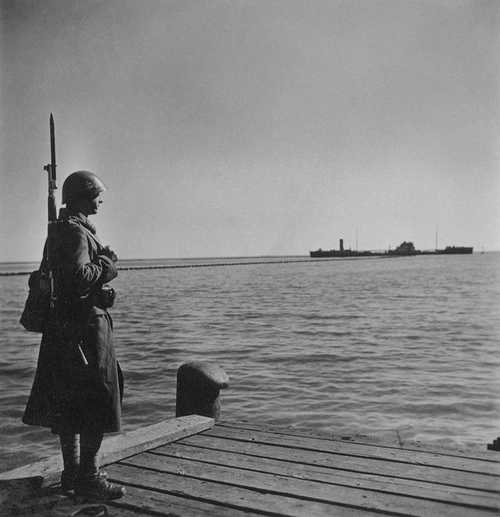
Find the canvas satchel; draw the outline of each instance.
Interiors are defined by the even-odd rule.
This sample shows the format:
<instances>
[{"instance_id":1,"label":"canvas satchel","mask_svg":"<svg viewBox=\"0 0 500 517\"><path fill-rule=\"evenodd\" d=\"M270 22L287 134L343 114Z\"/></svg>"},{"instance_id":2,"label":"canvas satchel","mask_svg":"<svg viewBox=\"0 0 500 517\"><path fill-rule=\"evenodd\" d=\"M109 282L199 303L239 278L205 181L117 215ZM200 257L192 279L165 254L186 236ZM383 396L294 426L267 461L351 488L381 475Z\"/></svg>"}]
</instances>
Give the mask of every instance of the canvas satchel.
<instances>
[{"instance_id":1,"label":"canvas satchel","mask_svg":"<svg viewBox=\"0 0 500 517\"><path fill-rule=\"evenodd\" d=\"M21 317L20 322L27 331L42 333L49 314L50 302L50 288L49 279L47 273L41 269L37 269L31 273L28 281L29 291Z\"/></svg>"}]
</instances>

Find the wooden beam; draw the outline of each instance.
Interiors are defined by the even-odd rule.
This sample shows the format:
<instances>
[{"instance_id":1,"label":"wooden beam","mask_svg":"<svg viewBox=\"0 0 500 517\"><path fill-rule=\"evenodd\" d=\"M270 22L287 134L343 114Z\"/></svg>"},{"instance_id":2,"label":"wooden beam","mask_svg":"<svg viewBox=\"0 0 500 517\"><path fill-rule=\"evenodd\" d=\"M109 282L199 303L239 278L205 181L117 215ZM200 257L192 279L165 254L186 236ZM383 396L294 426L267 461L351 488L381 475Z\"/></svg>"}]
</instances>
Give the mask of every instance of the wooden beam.
<instances>
[{"instance_id":1,"label":"wooden beam","mask_svg":"<svg viewBox=\"0 0 500 517\"><path fill-rule=\"evenodd\" d=\"M175 457L164 457L146 452L124 461L119 464L136 467L136 481L141 477L146 486L152 472L173 475L181 474L181 479L196 479L200 481L219 483L219 492L224 492L229 486L253 490L260 494L264 492L271 494L279 501L282 497L291 498L305 505L311 502L349 507L370 512L377 512L401 515L419 515L449 517L470 517L484 512L497 514L498 507L454 504L417 497L413 497L379 490L369 490L355 486L350 486L320 482L254 470L249 470L193 461ZM323 515L337 515L333 510L329 513L323 513ZM117 481L124 481L119 476ZM420 511L414 513L415 507Z\"/></svg>"},{"instance_id":2,"label":"wooden beam","mask_svg":"<svg viewBox=\"0 0 500 517\"><path fill-rule=\"evenodd\" d=\"M225 438L208 436L204 433L192 438L183 439L181 443L216 450L236 452L257 457L266 457L286 461L350 472L371 474L404 480L422 481L457 487L498 492L500 477L487 474L480 474L416 464L387 461L381 459L361 457L346 454L306 450L298 448L235 440Z\"/></svg>"},{"instance_id":3,"label":"wooden beam","mask_svg":"<svg viewBox=\"0 0 500 517\"><path fill-rule=\"evenodd\" d=\"M132 517L147 517L152 515L202 517L262 517L261 513L254 513L250 510L244 509L244 510L204 501L197 498L195 493L190 495L193 497L184 497L171 493L167 493L128 485L126 497L120 500L107 502L107 505L112 506L113 510L110 511L110 515L114 515L122 517L125 509L129 509L135 512ZM178 484L173 486L173 491L179 488ZM172 488L169 482L166 490Z\"/></svg>"},{"instance_id":4,"label":"wooden beam","mask_svg":"<svg viewBox=\"0 0 500 517\"><path fill-rule=\"evenodd\" d=\"M401 430L393 429L372 432L368 434L359 433L356 429L349 429L342 433L330 432L299 427L290 427L262 422L258 424L246 421L228 420L217 420L217 428L228 427L235 429L245 429L249 431L263 431L280 435L288 435L347 443L356 443L360 445L376 445L392 449L401 449L412 450L416 452L426 452L466 458L500 462L500 457L493 452L487 450L481 442L467 445L441 444L431 444L423 442L417 442L405 439L401 441Z\"/></svg>"},{"instance_id":5,"label":"wooden beam","mask_svg":"<svg viewBox=\"0 0 500 517\"><path fill-rule=\"evenodd\" d=\"M459 456L411 450L400 448L385 447L378 445L362 444L348 441L344 442L283 434L272 433L259 430L253 430L223 426L218 426L204 434L209 436L232 439L244 442L258 443L321 452L341 454L364 458L376 459L395 462L429 466L500 476L500 463L496 457L485 459L468 458Z\"/></svg>"},{"instance_id":6,"label":"wooden beam","mask_svg":"<svg viewBox=\"0 0 500 517\"><path fill-rule=\"evenodd\" d=\"M222 420L216 421L218 428L225 427L250 430L257 430L277 434L320 439L345 443L356 443L360 445L378 445L386 448L412 450L416 452L425 452L465 458L500 462L500 457L493 452L487 451L481 443L466 446L450 444L431 444L406 440L401 444L400 430L396 429L374 432L368 435L360 433L354 429L339 433L329 432L301 427L288 427L267 423L256 424L246 421Z\"/></svg>"},{"instance_id":7,"label":"wooden beam","mask_svg":"<svg viewBox=\"0 0 500 517\"><path fill-rule=\"evenodd\" d=\"M120 435L110 437L104 442L102 450L103 455L102 464L104 465L109 464L150 449L196 434L214 427L214 419L198 415L190 415L164 421Z\"/></svg>"},{"instance_id":8,"label":"wooden beam","mask_svg":"<svg viewBox=\"0 0 500 517\"><path fill-rule=\"evenodd\" d=\"M368 510L364 512L357 508L352 508L310 500L299 499L293 496L278 496L268 491L266 486L259 490L245 486L236 486L232 484L197 478L185 475L181 472L171 473L139 468L119 462L112 465L106 469L112 481L126 485L127 490L132 487L163 493L168 497L172 495L241 511L276 517L323 517L327 516L344 517L376 517L381 515ZM128 495L117 502L116 506L127 503ZM180 514L186 516L191 516L190 512ZM147 515L161 515L152 512ZM148 505L145 510L153 509ZM220 513L213 513L215 517ZM132 496L136 495L131 491Z\"/></svg>"},{"instance_id":9,"label":"wooden beam","mask_svg":"<svg viewBox=\"0 0 500 517\"><path fill-rule=\"evenodd\" d=\"M254 456L243 454L238 451L232 452L189 446L181 442L176 442L155 449L151 454L189 460L264 473L275 474L307 480L338 485L350 486L354 488L373 490L400 495L449 503L479 507L483 506L500 512L500 495L486 491L444 486L423 481L412 481L391 477L359 472L352 472L276 459L270 457ZM195 440L199 437L194 437L190 440Z\"/></svg>"},{"instance_id":10,"label":"wooden beam","mask_svg":"<svg viewBox=\"0 0 500 517\"><path fill-rule=\"evenodd\" d=\"M102 466L133 455L200 432L211 428L214 424L214 419L197 415L190 415L182 417L163 421L149 426L106 438L101 448ZM63 468L61 456L57 455L43 460L8 471L0 473L0 481L27 478L42 477L44 484L49 484L57 481Z\"/></svg>"}]
</instances>

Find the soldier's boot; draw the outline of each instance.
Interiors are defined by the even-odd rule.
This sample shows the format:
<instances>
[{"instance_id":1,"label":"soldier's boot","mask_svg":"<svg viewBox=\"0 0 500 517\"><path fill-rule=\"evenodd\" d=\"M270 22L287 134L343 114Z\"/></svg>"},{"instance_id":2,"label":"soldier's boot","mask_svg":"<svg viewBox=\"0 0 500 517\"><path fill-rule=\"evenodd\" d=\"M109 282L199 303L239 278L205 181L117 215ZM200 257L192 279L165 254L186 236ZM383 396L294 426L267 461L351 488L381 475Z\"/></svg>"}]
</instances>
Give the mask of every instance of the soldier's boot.
<instances>
[{"instance_id":1,"label":"soldier's boot","mask_svg":"<svg viewBox=\"0 0 500 517\"><path fill-rule=\"evenodd\" d=\"M126 492L125 487L110 482L104 477L98 475L91 479L77 479L75 486L75 495L85 499L102 501L118 499L124 496Z\"/></svg>"},{"instance_id":2,"label":"soldier's boot","mask_svg":"<svg viewBox=\"0 0 500 517\"><path fill-rule=\"evenodd\" d=\"M68 492L74 489L75 481L79 471L79 442L77 434L70 432L61 432L59 436L63 459L64 469L61 475L61 488L64 492Z\"/></svg>"},{"instance_id":3,"label":"soldier's boot","mask_svg":"<svg viewBox=\"0 0 500 517\"><path fill-rule=\"evenodd\" d=\"M78 476L78 469L69 471L65 470L61 473L61 488L63 492L70 492L74 490L77 482ZM108 473L103 470L99 470L98 477L105 479L109 478L108 477Z\"/></svg>"},{"instance_id":4,"label":"soldier's boot","mask_svg":"<svg viewBox=\"0 0 500 517\"><path fill-rule=\"evenodd\" d=\"M73 490L74 490L75 484L76 479L78 471L72 471L64 470L61 474L60 482L62 491L65 492L69 492Z\"/></svg>"},{"instance_id":5,"label":"soldier's boot","mask_svg":"<svg viewBox=\"0 0 500 517\"><path fill-rule=\"evenodd\" d=\"M80 498L94 500L111 500L121 498L125 493L125 488L120 485L114 484L107 481L107 474L99 469L98 453L102 440L102 433L88 433L84 432L81 436L80 459L80 467L78 476L75 482L75 495Z\"/></svg>"}]
</instances>

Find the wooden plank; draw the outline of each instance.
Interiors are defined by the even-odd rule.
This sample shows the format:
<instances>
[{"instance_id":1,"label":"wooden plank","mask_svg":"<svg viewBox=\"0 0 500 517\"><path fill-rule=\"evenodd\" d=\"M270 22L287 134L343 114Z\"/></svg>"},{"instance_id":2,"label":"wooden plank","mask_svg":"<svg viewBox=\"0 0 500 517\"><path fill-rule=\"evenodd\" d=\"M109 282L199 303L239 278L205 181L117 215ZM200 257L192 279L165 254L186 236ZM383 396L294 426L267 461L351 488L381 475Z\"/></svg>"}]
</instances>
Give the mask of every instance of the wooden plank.
<instances>
[{"instance_id":1,"label":"wooden plank","mask_svg":"<svg viewBox=\"0 0 500 517\"><path fill-rule=\"evenodd\" d=\"M300 437L284 434L280 435L261 431L217 426L203 434L210 436L215 436L243 441L297 448L314 451L327 452L367 458L381 459L388 461L432 466L498 476L500 477L500 463L492 461L465 458L410 450L347 442L343 442L305 437Z\"/></svg>"},{"instance_id":2,"label":"wooden plank","mask_svg":"<svg viewBox=\"0 0 500 517\"><path fill-rule=\"evenodd\" d=\"M154 449L152 453L242 469L281 475L307 480L341 485L364 489L377 491L429 500L500 510L500 495L488 493L483 491L445 487L425 482L415 482L361 473L346 472L315 466L306 465L269 458L251 456L235 452L229 452L196 447L177 442Z\"/></svg>"},{"instance_id":3,"label":"wooden plank","mask_svg":"<svg viewBox=\"0 0 500 517\"><path fill-rule=\"evenodd\" d=\"M267 435L274 444L274 438L285 444L292 444L298 442L306 443L307 447L316 448L320 450L329 450L335 452L346 452L354 455L376 457L396 461L403 461L434 465L439 461L441 466L460 469L464 466L475 468L479 472L485 471L500 476L500 461L496 456L489 453L468 456L463 454L455 454L449 450L432 451L428 449L386 446L379 443L366 443L350 440L331 439L325 436L307 435L274 429L270 430L256 426L245 424L245 428L234 424L225 423L217 425L213 433L220 433L225 436L232 436L236 434L247 437L253 433L263 433L259 436ZM257 434L250 439L259 441Z\"/></svg>"},{"instance_id":4,"label":"wooden plank","mask_svg":"<svg viewBox=\"0 0 500 517\"><path fill-rule=\"evenodd\" d=\"M242 511L248 511L264 515L280 517L329 517L333 515L337 517L380 517L380 513L375 513L352 508L304 500L288 496L277 496L266 489L258 490L187 476L181 472L171 473L155 471L136 467L120 462L112 465L107 469L112 479L129 487L142 488L204 502ZM127 495L123 501L127 502Z\"/></svg>"},{"instance_id":5,"label":"wooden plank","mask_svg":"<svg viewBox=\"0 0 500 517\"><path fill-rule=\"evenodd\" d=\"M500 491L498 477L426 466L380 460L354 456L305 450L297 448L243 441L215 436L209 436L203 433L195 437L183 439L181 443L219 450L233 451L260 457L267 457L297 463L320 466L332 469L361 473L368 473L387 477L417 481L424 481L451 487L456 487L495 492Z\"/></svg>"},{"instance_id":6,"label":"wooden plank","mask_svg":"<svg viewBox=\"0 0 500 517\"><path fill-rule=\"evenodd\" d=\"M164 421L120 435L114 436L107 438L103 444L102 451L102 464L105 465L152 448L180 439L184 437L193 435L213 427L214 425L214 419L198 415L190 415Z\"/></svg>"},{"instance_id":7,"label":"wooden plank","mask_svg":"<svg viewBox=\"0 0 500 517\"><path fill-rule=\"evenodd\" d=\"M377 445L381 447L396 449L403 449L418 452L425 452L472 459L477 459L500 463L500 454L488 450L479 444L472 446L450 446L429 444L408 441L403 444L399 443L400 439L397 438L397 429L375 433L371 435L361 434L354 430L345 432L341 434L296 427L291 428L267 423L259 424L243 421L237 421L219 420L216 426L240 429L263 431L278 434L320 439L332 441L349 442L367 445Z\"/></svg>"},{"instance_id":8,"label":"wooden plank","mask_svg":"<svg viewBox=\"0 0 500 517\"><path fill-rule=\"evenodd\" d=\"M192 435L210 428L214 425L214 419L196 415L191 415L174 419L167 420L142 428L118 435L106 438L101 448L102 464L105 465L118 460L151 448L156 447L181 438ZM63 467L61 457L58 455L8 471L0 473L0 480L16 479L41 476L46 484L57 482Z\"/></svg>"},{"instance_id":9,"label":"wooden plank","mask_svg":"<svg viewBox=\"0 0 500 517\"><path fill-rule=\"evenodd\" d=\"M369 490L300 479L279 475L252 471L172 457L165 457L147 452L122 461L121 464L173 474L180 474L184 477L194 478L199 480L214 481L229 486L248 488L273 494L277 497L292 497L306 501L330 504L337 504L370 511L423 516L434 515L442 517L469 517L475 515L497 514L496 510L489 511L485 508L474 508L421 499Z\"/></svg>"},{"instance_id":10,"label":"wooden plank","mask_svg":"<svg viewBox=\"0 0 500 517\"><path fill-rule=\"evenodd\" d=\"M126 486L127 492L126 497L106 504L120 510L116 515L123 515L124 510L135 511L134 515L145 515L156 514L178 516L201 517L211 516L224 517L253 517L261 514L229 507L199 500L195 498L188 498L179 496L172 493L166 493L133 486ZM116 512L111 512L112 516Z\"/></svg>"},{"instance_id":11,"label":"wooden plank","mask_svg":"<svg viewBox=\"0 0 500 517\"><path fill-rule=\"evenodd\" d=\"M108 507L112 506L117 509L109 514L123 517L136 517L153 513L195 517L217 516L224 517L252 517L260 514L235 509L168 494L128 486L125 498L117 501L109 501L105 503ZM94 503L77 503L73 498L62 495L59 490L44 489L34 497L32 488L39 488L38 479L26 480L15 480L11 499L0 499L0 515L51 517L67 517L74 512ZM27 484L36 486L27 488Z\"/></svg>"}]
</instances>

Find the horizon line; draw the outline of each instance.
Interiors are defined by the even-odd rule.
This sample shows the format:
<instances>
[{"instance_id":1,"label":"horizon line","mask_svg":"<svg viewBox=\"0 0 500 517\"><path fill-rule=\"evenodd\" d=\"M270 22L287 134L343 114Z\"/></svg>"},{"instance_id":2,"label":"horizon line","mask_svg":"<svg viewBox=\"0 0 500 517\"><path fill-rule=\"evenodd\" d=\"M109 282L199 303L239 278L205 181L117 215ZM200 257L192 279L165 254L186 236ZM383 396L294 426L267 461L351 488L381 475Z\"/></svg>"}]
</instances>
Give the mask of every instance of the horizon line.
<instances>
[{"instance_id":1,"label":"horizon line","mask_svg":"<svg viewBox=\"0 0 500 517\"><path fill-rule=\"evenodd\" d=\"M124 261L141 261L164 260L205 260L228 259L264 258L295 257L305 257L309 258L309 252L306 254L269 254L247 255L235 255L207 256L196 256L174 257L158 257L136 258L119 258L117 262ZM1 261L0 259L0 265L19 264L31 264L40 262L40 260L15 260ZM500 252L500 249L482 249L474 252L474 254L488 253L493 252ZM385 251L383 250L366 250L369 251Z\"/></svg>"}]
</instances>

